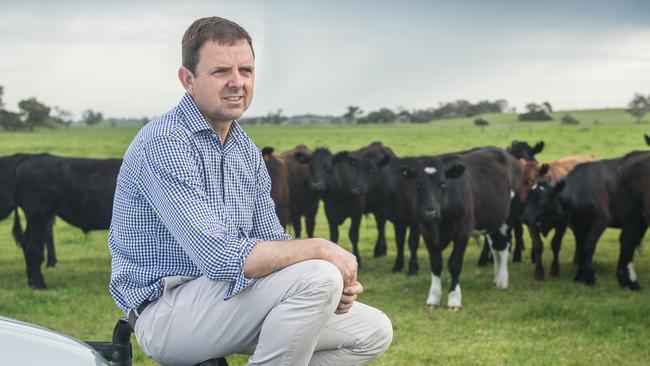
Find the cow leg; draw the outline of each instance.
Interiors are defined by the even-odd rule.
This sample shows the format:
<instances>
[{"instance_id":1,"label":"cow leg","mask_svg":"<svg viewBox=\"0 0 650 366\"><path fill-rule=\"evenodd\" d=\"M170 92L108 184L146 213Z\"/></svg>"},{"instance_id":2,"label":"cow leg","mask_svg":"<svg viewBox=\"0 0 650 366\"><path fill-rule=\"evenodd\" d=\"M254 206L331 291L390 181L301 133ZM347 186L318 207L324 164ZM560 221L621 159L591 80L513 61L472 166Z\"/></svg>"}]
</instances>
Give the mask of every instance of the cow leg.
<instances>
[{"instance_id":1,"label":"cow leg","mask_svg":"<svg viewBox=\"0 0 650 366\"><path fill-rule=\"evenodd\" d=\"M532 250L535 266L535 280L543 281L545 277L543 262L543 243L538 230L535 225L528 225L529 233L531 238L532 244Z\"/></svg>"},{"instance_id":2,"label":"cow leg","mask_svg":"<svg viewBox=\"0 0 650 366\"><path fill-rule=\"evenodd\" d=\"M459 281L462 268L464 254L469 238L465 237L463 238L454 240L454 247L448 261L448 266L451 277L450 289L448 295L448 308L453 311L456 311L460 309L462 305L461 289Z\"/></svg>"},{"instance_id":3,"label":"cow leg","mask_svg":"<svg viewBox=\"0 0 650 366\"><path fill-rule=\"evenodd\" d=\"M442 267L442 258L441 247L435 246L432 240L424 238L427 247L430 261L430 267L432 275L432 280L428 296L426 301L426 305L431 308L435 308L441 305L440 304L442 293L441 277Z\"/></svg>"},{"instance_id":4,"label":"cow leg","mask_svg":"<svg viewBox=\"0 0 650 366\"><path fill-rule=\"evenodd\" d=\"M551 247L553 252L553 260L551 266L551 277L559 277L559 253L561 248L562 240L566 231L566 225L558 225L555 229L554 236L551 243Z\"/></svg>"},{"instance_id":5,"label":"cow leg","mask_svg":"<svg viewBox=\"0 0 650 366\"><path fill-rule=\"evenodd\" d=\"M505 223L497 232L491 233L486 236L486 240L490 245L494 260L494 279L493 284L499 289L506 290L508 286L509 279L507 265L508 265L509 245L508 239L506 234L507 232L507 226Z\"/></svg>"},{"instance_id":6,"label":"cow leg","mask_svg":"<svg viewBox=\"0 0 650 366\"><path fill-rule=\"evenodd\" d=\"M385 225L386 221L382 214L374 213L378 233L378 237L375 245L374 252L374 257L379 257L383 256L387 254L387 247L385 235Z\"/></svg>"},{"instance_id":7,"label":"cow leg","mask_svg":"<svg viewBox=\"0 0 650 366\"><path fill-rule=\"evenodd\" d=\"M406 233L406 225L395 223L394 226L395 236L397 249L397 253L393 269L391 270L394 272L399 272L402 270L404 262L404 245Z\"/></svg>"},{"instance_id":8,"label":"cow leg","mask_svg":"<svg viewBox=\"0 0 650 366\"><path fill-rule=\"evenodd\" d=\"M315 219L318 209L319 206L317 201L315 205L309 209L305 215L305 224L308 238L314 238Z\"/></svg>"},{"instance_id":9,"label":"cow leg","mask_svg":"<svg viewBox=\"0 0 650 366\"><path fill-rule=\"evenodd\" d=\"M517 219L513 220L513 225L512 230L514 231L515 245L513 256L513 262L521 262L522 253L524 249L523 234L523 229L521 220Z\"/></svg>"},{"instance_id":10,"label":"cow leg","mask_svg":"<svg viewBox=\"0 0 650 366\"><path fill-rule=\"evenodd\" d=\"M349 230L349 238L352 244L353 248L353 253L357 259L358 267L361 268L361 259L360 254L358 249L359 233L360 227L361 215L355 215L351 217L351 224Z\"/></svg>"},{"instance_id":11,"label":"cow leg","mask_svg":"<svg viewBox=\"0 0 650 366\"><path fill-rule=\"evenodd\" d=\"M485 240L484 238L484 244L482 248L482 250L477 263L478 266L483 267L487 265L491 260L494 261L494 258L491 258L491 252L489 243L487 241L487 236Z\"/></svg>"},{"instance_id":12,"label":"cow leg","mask_svg":"<svg viewBox=\"0 0 650 366\"><path fill-rule=\"evenodd\" d=\"M302 227L301 220L301 216L297 214L292 214L291 220L294 231L295 238L300 238L301 236Z\"/></svg>"},{"instance_id":13,"label":"cow leg","mask_svg":"<svg viewBox=\"0 0 650 366\"><path fill-rule=\"evenodd\" d=\"M410 276L418 275L417 274L419 267L417 257L417 250L418 250L420 234L418 225L411 225L409 229L409 240L410 258L408 274Z\"/></svg>"},{"instance_id":14,"label":"cow leg","mask_svg":"<svg viewBox=\"0 0 650 366\"><path fill-rule=\"evenodd\" d=\"M41 269L41 265L44 260L44 255L45 245L50 219L37 217L33 218L27 218L27 226L25 234L25 241L23 247L23 251L26 263L28 282L29 287L36 289L44 289L47 287L44 280Z\"/></svg>"},{"instance_id":15,"label":"cow leg","mask_svg":"<svg viewBox=\"0 0 650 366\"><path fill-rule=\"evenodd\" d=\"M617 269L617 278L620 286L628 288L633 291L639 291L640 287L634 266L633 261L634 254L636 249L639 245L649 225L639 217L628 221L623 224L619 239L620 243L620 251Z\"/></svg>"},{"instance_id":16,"label":"cow leg","mask_svg":"<svg viewBox=\"0 0 650 366\"><path fill-rule=\"evenodd\" d=\"M575 280L578 282L584 282L585 284L590 286L595 284L596 279L592 264L596 243L606 228L608 224L599 221L597 222L593 222L590 228L582 235L581 246L581 254L579 268Z\"/></svg>"},{"instance_id":17,"label":"cow leg","mask_svg":"<svg viewBox=\"0 0 650 366\"><path fill-rule=\"evenodd\" d=\"M47 255L47 262L46 267L55 267L57 261L54 244L53 234L54 216L48 225L46 237Z\"/></svg>"}]
</instances>

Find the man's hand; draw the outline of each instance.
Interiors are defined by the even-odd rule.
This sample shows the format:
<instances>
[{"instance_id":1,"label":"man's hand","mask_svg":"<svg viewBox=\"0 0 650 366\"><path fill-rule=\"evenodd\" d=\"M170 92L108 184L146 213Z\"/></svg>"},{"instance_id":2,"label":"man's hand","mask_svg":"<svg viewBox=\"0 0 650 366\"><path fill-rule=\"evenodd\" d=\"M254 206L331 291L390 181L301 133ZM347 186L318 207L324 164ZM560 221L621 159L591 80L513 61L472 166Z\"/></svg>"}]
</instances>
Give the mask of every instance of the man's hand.
<instances>
[{"instance_id":1,"label":"man's hand","mask_svg":"<svg viewBox=\"0 0 650 366\"><path fill-rule=\"evenodd\" d=\"M347 313L352 306L357 297L357 295L363 292L363 286L358 281L354 281L354 285L344 288L343 291L340 302L335 312L337 314L343 314Z\"/></svg>"},{"instance_id":2,"label":"man's hand","mask_svg":"<svg viewBox=\"0 0 650 366\"><path fill-rule=\"evenodd\" d=\"M355 256L351 253L341 247L337 244L321 238L322 241L323 259L327 260L335 265L341 272L343 279L344 289L352 286L356 283L358 264Z\"/></svg>"}]
</instances>

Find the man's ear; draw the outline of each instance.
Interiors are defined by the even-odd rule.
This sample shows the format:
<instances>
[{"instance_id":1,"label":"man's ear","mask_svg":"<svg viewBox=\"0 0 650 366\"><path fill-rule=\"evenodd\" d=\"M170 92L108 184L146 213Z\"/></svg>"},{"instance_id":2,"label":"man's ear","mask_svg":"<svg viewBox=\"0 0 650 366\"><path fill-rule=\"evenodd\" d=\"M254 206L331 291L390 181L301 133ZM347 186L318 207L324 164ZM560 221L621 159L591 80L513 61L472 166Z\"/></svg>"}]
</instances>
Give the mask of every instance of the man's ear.
<instances>
[{"instance_id":1,"label":"man's ear","mask_svg":"<svg viewBox=\"0 0 650 366\"><path fill-rule=\"evenodd\" d=\"M194 77L193 73L183 66L181 66L178 71L178 77L184 89L191 95L193 95Z\"/></svg>"}]
</instances>

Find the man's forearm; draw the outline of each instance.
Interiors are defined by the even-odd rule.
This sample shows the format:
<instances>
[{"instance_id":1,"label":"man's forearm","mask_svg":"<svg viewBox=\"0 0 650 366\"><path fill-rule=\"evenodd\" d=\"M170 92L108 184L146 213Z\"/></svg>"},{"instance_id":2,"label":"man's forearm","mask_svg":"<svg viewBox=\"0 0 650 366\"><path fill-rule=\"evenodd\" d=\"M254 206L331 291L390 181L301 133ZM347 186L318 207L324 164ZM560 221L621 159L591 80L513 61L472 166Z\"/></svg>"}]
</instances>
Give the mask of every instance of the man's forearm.
<instances>
[{"instance_id":1,"label":"man's forearm","mask_svg":"<svg viewBox=\"0 0 650 366\"><path fill-rule=\"evenodd\" d=\"M244 265L244 275L248 278L262 277L286 267L292 264L311 259L328 259L325 247L326 245L324 239L314 238L304 239L281 241L264 241L260 242L254 246Z\"/></svg>"}]
</instances>

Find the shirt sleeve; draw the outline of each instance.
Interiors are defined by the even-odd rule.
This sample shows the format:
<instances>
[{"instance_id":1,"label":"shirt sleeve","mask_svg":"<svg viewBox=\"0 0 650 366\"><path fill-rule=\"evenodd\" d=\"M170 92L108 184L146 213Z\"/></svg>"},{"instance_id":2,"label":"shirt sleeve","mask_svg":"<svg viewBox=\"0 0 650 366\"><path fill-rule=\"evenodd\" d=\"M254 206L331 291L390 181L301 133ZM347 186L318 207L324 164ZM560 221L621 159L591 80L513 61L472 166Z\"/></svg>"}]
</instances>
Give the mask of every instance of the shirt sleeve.
<instances>
[{"instance_id":1,"label":"shirt sleeve","mask_svg":"<svg viewBox=\"0 0 650 366\"><path fill-rule=\"evenodd\" d=\"M271 180L263 160L260 154L258 166L258 189L256 193L255 203L255 207L253 211L253 226L251 236L265 240L292 240L291 236L285 233L283 228L279 222L275 209L275 205L270 195L271 189Z\"/></svg>"},{"instance_id":2,"label":"shirt sleeve","mask_svg":"<svg viewBox=\"0 0 650 366\"><path fill-rule=\"evenodd\" d=\"M200 167L194 152L187 144L171 136L162 136L149 141L143 146L144 158L141 168L141 182L143 194L167 229L179 244L192 261L206 277L212 280L231 282L226 295L227 300L255 281L244 276L243 266L254 246L261 240L252 238L240 229L231 227L220 221L215 213L209 207L200 172Z\"/></svg>"}]
</instances>

